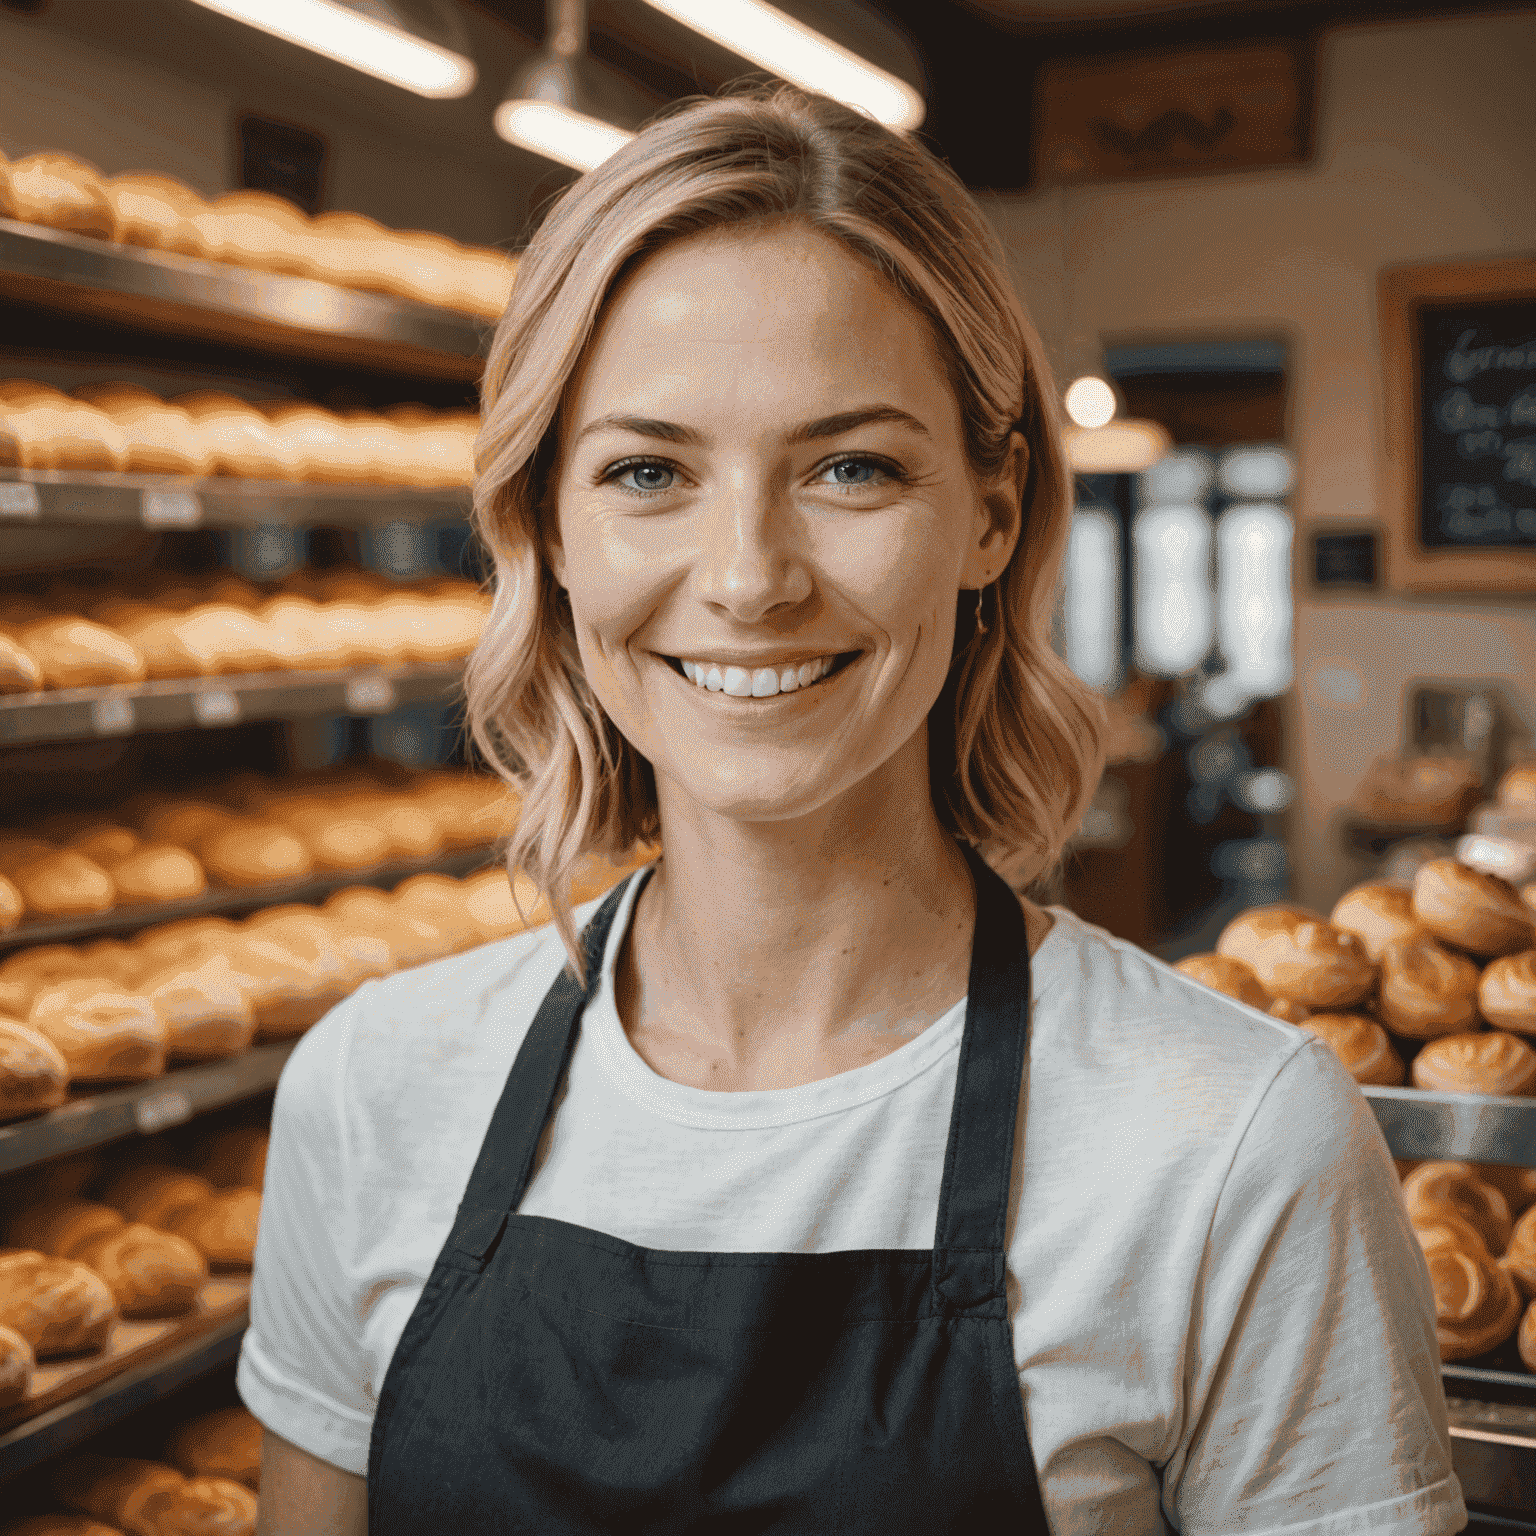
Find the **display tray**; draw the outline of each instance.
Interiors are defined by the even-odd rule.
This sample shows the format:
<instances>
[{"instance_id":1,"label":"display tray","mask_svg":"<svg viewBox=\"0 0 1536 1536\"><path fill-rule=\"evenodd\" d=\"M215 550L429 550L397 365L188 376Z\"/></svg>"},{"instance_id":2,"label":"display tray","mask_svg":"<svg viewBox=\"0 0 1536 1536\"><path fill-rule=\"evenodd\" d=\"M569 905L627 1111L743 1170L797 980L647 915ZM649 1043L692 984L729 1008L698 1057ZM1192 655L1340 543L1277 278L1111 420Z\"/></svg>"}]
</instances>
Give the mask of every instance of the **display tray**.
<instances>
[{"instance_id":1,"label":"display tray","mask_svg":"<svg viewBox=\"0 0 1536 1536\"><path fill-rule=\"evenodd\" d=\"M84 1151L136 1134L149 1135L182 1124L199 1114L233 1104L275 1088L282 1069L297 1040L255 1046L238 1055L214 1062L177 1067L156 1078L120 1087L72 1089L64 1105L45 1114L0 1125L0 1174L10 1174L56 1156Z\"/></svg>"},{"instance_id":2,"label":"display tray","mask_svg":"<svg viewBox=\"0 0 1536 1536\"><path fill-rule=\"evenodd\" d=\"M398 521L463 520L471 506L468 488L420 488L407 486L249 480L227 477L185 477L76 470L29 470L0 466L0 528L10 525L133 525L157 530L268 525L369 526Z\"/></svg>"},{"instance_id":3,"label":"display tray","mask_svg":"<svg viewBox=\"0 0 1536 1536\"><path fill-rule=\"evenodd\" d=\"M1445 1159L1536 1167L1536 1098L1434 1092L1420 1089L1369 1086L1362 1088L1375 1113L1394 1157L1404 1159Z\"/></svg>"},{"instance_id":4,"label":"display tray","mask_svg":"<svg viewBox=\"0 0 1536 1536\"><path fill-rule=\"evenodd\" d=\"M199 896L183 901L115 908L85 916L28 919L0 936L0 954L36 944L66 943L120 934L183 918L212 915L234 915L284 903L314 903L349 885L392 886L414 874L437 873L461 877L489 866L497 856L496 845L487 843L422 858L342 870L329 870L290 880L245 887L213 887Z\"/></svg>"},{"instance_id":5,"label":"display tray","mask_svg":"<svg viewBox=\"0 0 1536 1536\"><path fill-rule=\"evenodd\" d=\"M0 218L0 297L73 315L158 332L417 377L472 380L480 375L482 338L489 328L473 315L316 281L94 239L32 224Z\"/></svg>"},{"instance_id":6,"label":"display tray","mask_svg":"<svg viewBox=\"0 0 1536 1536\"><path fill-rule=\"evenodd\" d=\"M57 689L0 695L0 745L88 739L143 732L234 725L246 720L279 719L333 715L380 715L406 704L437 701L454 694L462 676L462 662L398 667L233 674L89 688Z\"/></svg>"},{"instance_id":7,"label":"display tray","mask_svg":"<svg viewBox=\"0 0 1536 1536\"><path fill-rule=\"evenodd\" d=\"M1447 1380L1447 1404L1453 1463L1467 1503L1525 1516L1536 1516L1536 1407L1516 1404L1489 1403L1454 1395L1454 1383Z\"/></svg>"},{"instance_id":8,"label":"display tray","mask_svg":"<svg viewBox=\"0 0 1536 1536\"><path fill-rule=\"evenodd\" d=\"M116 1325L105 1349L95 1354L39 1365L29 1397L0 1411L0 1482L81 1443L104 1428L198 1377L235 1361L248 1317L250 1275L213 1276L204 1287L196 1311L179 1318L145 1322L123 1321Z\"/></svg>"}]
</instances>

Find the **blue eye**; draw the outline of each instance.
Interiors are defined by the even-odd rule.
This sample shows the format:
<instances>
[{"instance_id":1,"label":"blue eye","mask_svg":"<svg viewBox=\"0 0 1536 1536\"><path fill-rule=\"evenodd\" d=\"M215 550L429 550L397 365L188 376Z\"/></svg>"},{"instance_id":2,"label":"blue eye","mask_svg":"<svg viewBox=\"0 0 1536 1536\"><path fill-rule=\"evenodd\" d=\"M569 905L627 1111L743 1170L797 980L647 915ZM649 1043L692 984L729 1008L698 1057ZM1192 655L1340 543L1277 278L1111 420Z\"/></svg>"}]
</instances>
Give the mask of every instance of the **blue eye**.
<instances>
[{"instance_id":1,"label":"blue eye","mask_svg":"<svg viewBox=\"0 0 1536 1536\"><path fill-rule=\"evenodd\" d=\"M606 471L599 484L612 484L630 496L665 496L675 485L624 485L618 477L630 473L635 475L648 474L676 475L678 469L666 459L638 458L622 459ZM850 464L873 470L898 485L905 485L908 478L894 464L859 453L849 453L822 467L823 476L829 470L838 470ZM832 484L840 490L861 490L881 483L870 478L862 481L837 481Z\"/></svg>"},{"instance_id":2,"label":"blue eye","mask_svg":"<svg viewBox=\"0 0 1536 1536\"><path fill-rule=\"evenodd\" d=\"M888 467L877 461L865 458L848 458L839 460L825 467L822 473L823 478L831 476L829 483L840 487L857 488L868 487L899 477Z\"/></svg>"},{"instance_id":3,"label":"blue eye","mask_svg":"<svg viewBox=\"0 0 1536 1536\"><path fill-rule=\"evenodd\" d=\"M664 464L650 461L639 461L616 467L612 474L613 481L623 489L643 493L651 493L672 489L675 481L675 471Z\"/></svg>"}]
</instances>

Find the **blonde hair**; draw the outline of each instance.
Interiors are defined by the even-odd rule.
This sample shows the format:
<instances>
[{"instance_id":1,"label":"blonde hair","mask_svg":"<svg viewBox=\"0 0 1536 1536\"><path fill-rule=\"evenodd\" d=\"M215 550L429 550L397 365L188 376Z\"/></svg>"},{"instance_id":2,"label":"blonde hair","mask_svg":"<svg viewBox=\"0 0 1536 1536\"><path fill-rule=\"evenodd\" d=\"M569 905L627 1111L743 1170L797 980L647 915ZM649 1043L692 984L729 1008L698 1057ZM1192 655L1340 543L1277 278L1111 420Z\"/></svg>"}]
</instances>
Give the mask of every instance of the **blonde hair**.
<instances>
[{"instance_id":1,"label":"blonde hair","mask_svg":"<svg viewBox=\"0 0 1536 1536\"><path fill-rule=\"evenodd\" d=\"M832 237L883 274L929 320L949 368L974 472L988 480L1003 470L1016 429L1029 450L1021 535L978 635L972 594L960 593L954 662L929 719L930 782L941 822L1021 884L1052 869L1086 808L1102 767L1100 702L1051 649L1048 634L1071 512L1071 486L1061 442L1057 393L1039 339L1006 274L1000 243L976 203L950 170L918 144L827 98L780 85L681 104L562 194L522 255L510 305L495 334L485 374L474 500L474 524L496 563L495 603L467 673L469 730L481 752L522 795L521 815L506 861L542 891L579 977L585 976L568 890L574 866L589 851L615 857L660 833L653 771L608 719L583 676L567 601L543 552L560 404L615 283L646 257L677 239L750 221L795 218Z\"/></svg>"}]
</instances>

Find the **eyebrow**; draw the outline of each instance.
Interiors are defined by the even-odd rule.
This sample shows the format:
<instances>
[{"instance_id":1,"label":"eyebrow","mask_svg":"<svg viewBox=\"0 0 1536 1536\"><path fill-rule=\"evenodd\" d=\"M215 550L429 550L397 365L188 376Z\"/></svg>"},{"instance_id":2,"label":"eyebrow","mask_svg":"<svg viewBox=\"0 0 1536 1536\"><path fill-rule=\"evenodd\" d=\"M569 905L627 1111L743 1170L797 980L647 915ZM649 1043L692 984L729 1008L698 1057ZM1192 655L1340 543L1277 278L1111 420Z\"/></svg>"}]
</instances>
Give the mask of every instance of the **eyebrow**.
<instances>
[{"instance_id":1,"label":"eyebrow","mask_svg":"<svg viewBox=\"0 0 1536 1536\"><path fill-rule=\"evenodd\" d=\"M887 404L876 404L817 419L795 428L787 439L790 444L800 444L839 436L865 425L884 423L900 426L924 437L932 436L925 424L908 412ZM702 440L699 434L687 426L658 419L615 413L598 418L585 426L577 436L577 442L596 432L613 429L623 430L640 436L683 445L698 445Z\"/></svg>"}]
</instances>

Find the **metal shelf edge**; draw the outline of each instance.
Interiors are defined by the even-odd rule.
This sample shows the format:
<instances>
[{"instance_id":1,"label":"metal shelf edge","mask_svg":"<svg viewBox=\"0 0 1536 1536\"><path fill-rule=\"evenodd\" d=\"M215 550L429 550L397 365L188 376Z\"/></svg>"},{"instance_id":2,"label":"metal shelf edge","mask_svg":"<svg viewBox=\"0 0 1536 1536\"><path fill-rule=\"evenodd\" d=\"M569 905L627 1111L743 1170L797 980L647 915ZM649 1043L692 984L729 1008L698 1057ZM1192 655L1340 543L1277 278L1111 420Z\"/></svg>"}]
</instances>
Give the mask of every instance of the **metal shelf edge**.
<instances>
[{"instance_id":1,"label":"metal shelf edge","mask_svg":"<svg viewBox=\"0 0 1536 1536\"><path fill-rule=\"evenodd\" d=\"M1367 1086L1362 1090L1370 1103L1394 1157L1409 1159L1446 1159L1536 1167L1536 1098L1436 1092L1417 1089Z\"/></svg>"}]
</instances>

